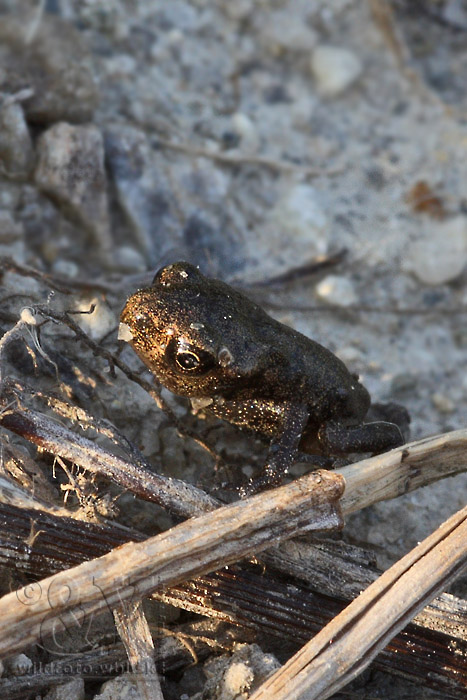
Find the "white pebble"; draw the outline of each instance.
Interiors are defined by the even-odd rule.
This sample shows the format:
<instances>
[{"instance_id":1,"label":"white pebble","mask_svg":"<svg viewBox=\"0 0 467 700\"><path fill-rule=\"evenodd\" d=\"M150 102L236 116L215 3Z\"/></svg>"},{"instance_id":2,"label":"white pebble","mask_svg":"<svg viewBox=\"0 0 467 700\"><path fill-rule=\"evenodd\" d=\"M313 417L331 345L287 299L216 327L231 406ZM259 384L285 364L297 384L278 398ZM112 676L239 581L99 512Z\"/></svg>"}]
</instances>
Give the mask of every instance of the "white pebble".
<instances>
[{"instance_id":1,"label":"white pebble","mask_svg":"<svg viewBox=\"0 0 467 700\"><path fill-rule=\"evenodd\" d=\"M34 311L30 308L28 307L24 307L21 311L20 315L21 321L29 325L33 326L37 325L37 321L34 315Z\"/></svg>"},{"instance_id":2,"label":"white pebble","mask_svg":"<svg viewBox=\"0 0 467 700\"><path fill-rule=\"evenodd\" d=\"M240 149L242 151L246 151L253 153L257 151L259 146L259 136L256 127L251 119L245 113L235 113L232 117L232 127L234 131L241 138Z\"/></svg>"},{"instance_id":3,"label":"white pebble","mask_svg":"<svg viewBox=\"0 0 467 700\"><path fill-rule=\"evenodd\" d=\"M352 281L344 277L336 275L327 275L316 287L316 292L318 296L329 303L345 307L357 303L357 298Z\"/></svg>"},{"instance_id":4,"label":"white pebble","mask_svg":"<svg viewBox=\"0 0 467 700\"><path fill-rule=\"evenodd\" d=\"M305 52L310 51L316 43L317 39L317 34L304 20L304 18L293 12L288 8L285 9L269 12L269 18L261 28L261 37L268 50L275 55L281 55L284 51Z\"/></svg>"},{"instance_id":5,"label":"white pebble","mask_svg":"<svg viewBox=\"0 0 467 700\"><path fill-rule=\"evenodd\" d=\"M134 678L126 676L119 676L106 682L101 686L101 690L100 694L94 696L94 700L140 700L141 695Z\"/></svg>"},{"instance_id":6,"label":"white pebble","mask_svg":"<svg viewBox=\"0 0 467 700\"><path fill-rule=\"evenodd\" d=\"M53 267L53 272L67 278L76 278L79 272L79 267L74 261L68 260L59 259L54 262Z\"/></svg>"},{"instance_id":7,"label":"white pebble","mask_svg":"<svg viewBox=\"0 0 467 700\"><path fill-rule=\"evenodd\" d=\"M115 252L115 264L122 270L126 272L136 272L145 271L147 268L147 261L139 251L130 246L119 246Z\"/></svg>"},{"instance_id":8,"label":"white pebble","mask_svg":"<svg viewBox=\"0 0 467 700\"><path fill-rule=\"evenodd\" d=\"M345 346L345 347L338 349L335 354L340 359L346 364L354 364L357 362L362 360L362 352L357 348L353 346Z\"/></svg>"},{"instance_id":9,"label":"white pebble","mask_svg":"<svg viewBox=\"0 0 467 700\"><path fill-rule=\"evenodd\" d=\"M254 680L254 672L245 662L238 662L237 663L233 663L225 670L224 677L225 694L233 698L242 694L250 688Z\"/></svg>"},{"instance_id":10,"label":"white pebble","mask_svg":"<svg viewBox=\"0 0 467 700\"><path fill-rule=\"evenodd\" d=\"M316 48L312 54L310 64L312 72L316 80L320 92L328 96L336 96L342 93L352 85L360 76L362 72L362 63L358 56L350 50L338 47L328 46L323 45Z\"/></svg>"},{"instance_id":11,"label":"white pebble","mask_svg":"<svg viewBox=\"0 0 467 700\"><path fill-rule=\"evenodd\" d=\"M238 21L242 21L248 18L248 17L252 12L254 8L254 0L235 0L235 2L229 2L225 3L224 11L231 20Z\"/></svg>"},{"instance_id":12,"label":"white pebble","mask_svg":"<svg viewBox=\"0 0 467 700\"><path fill-rule=\"evenodd\" d=\"M431 398L433 405L440 413L447 414L453 413L455 410L455 404L453 400L443 394L439 393L434 393Z\"/></svg>"},{"instance_id":13,"label":"white pebble","mask_svg":"<svg viewBox=\"0 0 467 700\"><path fill-rule=\"evenodd\" d=\"M456 279L463 271L467 263L467 216L458 216L444 222L427 222L421 238L410 246L402 263L402 270L412 272L422 283L430 285L440 285Z\"/></svg>"}]
</instances>

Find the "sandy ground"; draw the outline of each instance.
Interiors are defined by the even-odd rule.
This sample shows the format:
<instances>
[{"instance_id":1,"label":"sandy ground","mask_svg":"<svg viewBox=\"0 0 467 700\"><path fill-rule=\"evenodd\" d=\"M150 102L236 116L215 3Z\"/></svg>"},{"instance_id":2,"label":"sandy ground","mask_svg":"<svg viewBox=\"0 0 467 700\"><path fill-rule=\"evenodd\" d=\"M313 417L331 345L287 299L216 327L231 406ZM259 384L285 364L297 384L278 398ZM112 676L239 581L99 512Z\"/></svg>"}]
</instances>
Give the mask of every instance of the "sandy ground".
<instances>
[{"instance_id":1,"label":"sandy ground","mask_svg":"<svg viewBox=\"0 0 467 700\"><path fill-rule=\"evenodd\" d=\"M467 414L467 126L464 113L467 106L467 6L465 2L392 3L393 15L381 18L379 2L286 0L98 1L53 0L38 4L0 1L0 162L0 254L68 279L120 280L120 288L106 295L76 291L73 306L84 309L93 297L100 299L101 315L88 326L98 340L115 330L124 299L150 271L169 261L187 259L248 292L277 318L327 346L359 374L375 400L402 402L410 412L413 439L465 427ZM467 502L467 477L462 475L350 516L344 535L350 542L374 546L380 567L387 567ZM101 390L112 399L113 421L124 424L149 455L162 455L169 473L196 481L210 472L202 453L179 439L174 429L156 417L148 399L127 388ZM378 674L368 678L358 697L424 698L429 695ZM8 273L3 282L9 292L64 306L40 284ZM230 456L241 456L251 443L216 425L213 433ZM315 274L303 274L314 260L346 249L340 263ZM14 314L27 302L13 298L7 307ZM465 581L454 590L465 596ZM138 368L128 348L124 356ZM185 403L175 407L184 416Z\"/></svg>"}]
</instances>

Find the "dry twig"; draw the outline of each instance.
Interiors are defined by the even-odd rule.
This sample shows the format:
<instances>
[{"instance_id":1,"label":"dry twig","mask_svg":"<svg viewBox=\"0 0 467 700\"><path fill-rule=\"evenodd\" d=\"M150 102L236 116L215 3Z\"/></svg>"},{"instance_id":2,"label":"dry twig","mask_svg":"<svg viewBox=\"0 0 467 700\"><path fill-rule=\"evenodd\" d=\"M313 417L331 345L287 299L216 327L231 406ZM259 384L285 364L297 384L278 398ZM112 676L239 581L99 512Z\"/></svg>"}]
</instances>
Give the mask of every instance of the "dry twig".
<instances>
[{"instance_id":1,"label":"dry twig","mask_svg":"<svg viewBox=\"0 0 467 700\"><path fill-rule=\"evenodd\" d=\"M218 620L227 620L242 626L246 637L251 628L261 633L286 639L292 644L305 643L345 606L344 600L352 599L377 578L378 573L366 564L368 555L354 547L333 541L313 545L291 541L281 550L285 558L291 547L300 550L303 563L302 579L307 581L306 588L286 583L271 570L260 573L237 566L185 582L153 596L172 605ZM129 540L140 541L145 538L138 533L110 524L85 523L66 517L58 517L36 510L32 511L2 504L0 499L0 563L29 575L35 580L106 553ZM463 653L467 654L467 602L442 593L432 605L428 605L405 631L398 635L375 660L377 667L403 676L415 682L444 691L454 697L462 697ZM31 545L27 540L32 519L40 534ZM323 569L322 575L314 571L314 567ZM310 585L317 593L309 590Z\"/></svg>"},{"instance_id":2,"label":"dry twig","mask_svg":"<svg viewBox=\"0 0 467 700\"><path fill-rule=\"evenodd\" d=\"M361 672L396 633L430 600L456 577L467 569L467 507L454 515L432 534L383 574L267 681L252 696L251 700L311 700L328 698Z\"/></svg>"},{"instance_id":3,"label":"dry twig","mask_svg":"<svg viewBox=\"0 0 467 700\"><path fill-rule=\"evenodd\" d=\"M218 568L266 548L272 542L290 538L298 533L342 527L338 503L343 490L343 478L328 472L314 472L290 484L189 520L144 542L127 544L100 558L45 579L31 588L25 587L0 599L0 655L11 654L27 645L53 633L58 620L62 626L76 619L76 615L87 616L114 607L122 602L139 600L152 592Z\"/></svg>"},{"instance_id":4,"label":"dry twig","mask_svg":"<svg viewBox=\"0 0 467 700\"><path fill-rule=\"evenodd\" d=\"M154 645L147 621L142 608L142 601L135 602L124 602L115 608L113 612L117 630L123 642L134 673L138 689L142 700L164 700L161 689L154 658Z\"/></svg>"}]
</instances>

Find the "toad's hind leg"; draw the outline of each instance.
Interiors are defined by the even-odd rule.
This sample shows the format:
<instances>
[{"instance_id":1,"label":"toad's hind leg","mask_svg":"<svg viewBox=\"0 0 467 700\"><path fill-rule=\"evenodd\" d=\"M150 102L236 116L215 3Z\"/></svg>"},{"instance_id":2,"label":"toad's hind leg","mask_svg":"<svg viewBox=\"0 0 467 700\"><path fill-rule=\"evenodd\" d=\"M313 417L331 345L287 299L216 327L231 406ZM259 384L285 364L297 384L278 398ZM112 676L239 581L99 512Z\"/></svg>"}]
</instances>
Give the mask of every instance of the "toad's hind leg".
<instances>
[{"instance_id":1,"label":"toad's hind leg","mask_svg":"<svg viewBox=\"0 0 467 700\"><path fill-rule=\"evenodd\" d=\"M318 440L324 454L341 454L370 452L376 454L401 446L405 442L400 428L394 423L381 421L350 426L334 421L329 421L321 426L318 432Z\"/></svg>"}]
</instances>

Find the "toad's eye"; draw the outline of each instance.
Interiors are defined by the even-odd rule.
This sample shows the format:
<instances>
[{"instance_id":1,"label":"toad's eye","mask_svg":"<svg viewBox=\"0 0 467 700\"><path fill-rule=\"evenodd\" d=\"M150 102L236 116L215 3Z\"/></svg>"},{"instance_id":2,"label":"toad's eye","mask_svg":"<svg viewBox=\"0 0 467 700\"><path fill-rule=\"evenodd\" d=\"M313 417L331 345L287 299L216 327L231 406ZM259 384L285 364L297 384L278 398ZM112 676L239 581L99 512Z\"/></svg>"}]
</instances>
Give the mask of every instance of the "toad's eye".
<instances>
[{"instance_id":1,"label":"toad's eye","mask_svg":"<svg viewBox=\"0 0 467 700\"><path fill-rule=\"evenodd\" d=\"M215 365L215 357L210 353L187 343L186 341L174 339L168 346L166 353L168 357L180 372L200 375L206 373Z\"/></svg>"},{"instance_id":2,"label":"toad's eye","mask_svg":"<svg viewBox=\"0 0 467 700\"><path fill-rule=\"evenodd\" d=\"M201 361L199 355L191 351L181 351L176 354L176 362L179 367L184 370L189 371L193 371L199 368Z\"/></svg>"}]
</instances>

